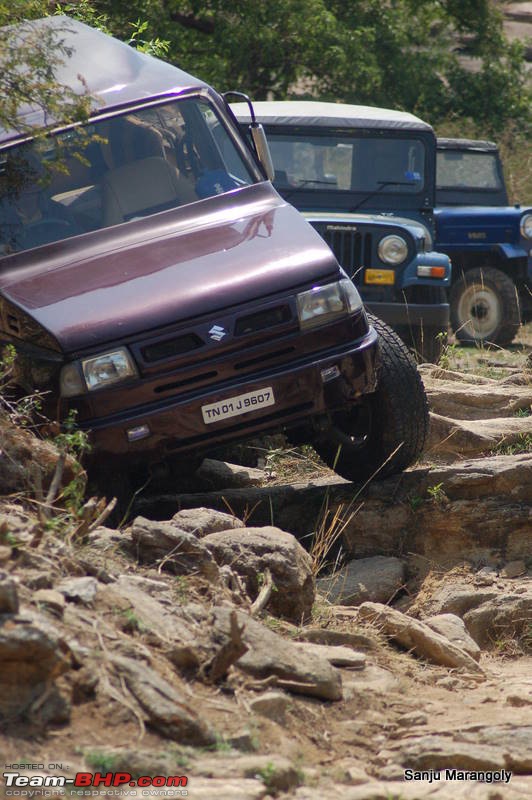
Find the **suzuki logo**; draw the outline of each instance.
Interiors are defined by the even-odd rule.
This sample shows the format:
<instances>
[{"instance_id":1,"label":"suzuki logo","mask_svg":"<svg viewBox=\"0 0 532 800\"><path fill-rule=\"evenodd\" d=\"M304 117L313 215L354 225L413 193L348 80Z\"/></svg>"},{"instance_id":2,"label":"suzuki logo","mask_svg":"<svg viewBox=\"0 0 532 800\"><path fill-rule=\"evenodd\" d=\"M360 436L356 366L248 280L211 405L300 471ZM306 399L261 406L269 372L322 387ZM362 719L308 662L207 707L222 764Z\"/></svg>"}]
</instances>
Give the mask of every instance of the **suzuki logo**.
<instances>
[{"instance_id":1,"label":"suzuki logo","mask_svg":"<svg viewBox=\"0 0 532 800\"><path fill-rule=\"evenodd\" d=\"M227 335L227 331L223 327L218 325L214 325L208 332L211 339L218 342L225 336Z\"/></svg>"}]
</instances>

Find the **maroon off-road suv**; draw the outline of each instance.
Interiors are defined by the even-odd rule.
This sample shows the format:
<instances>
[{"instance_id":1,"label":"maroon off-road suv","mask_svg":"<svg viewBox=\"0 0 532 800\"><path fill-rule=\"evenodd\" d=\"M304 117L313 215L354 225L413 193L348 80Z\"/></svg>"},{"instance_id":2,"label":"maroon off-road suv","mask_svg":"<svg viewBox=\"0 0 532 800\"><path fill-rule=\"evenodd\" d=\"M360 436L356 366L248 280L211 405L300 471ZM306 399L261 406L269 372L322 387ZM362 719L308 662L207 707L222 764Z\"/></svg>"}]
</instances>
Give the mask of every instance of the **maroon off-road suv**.
<instances>
[{"instance_id":1,"label":"maroon off-road suv","mask_svg":"<svg viewBox=\"0 0 532 800\"><path fill-rule=\"evenodd\" d=\"M32 139L15 131L0 131L0 340L16 345L23 388L48 390L49 411L62 420L74 408L80 426L91 433L94 464L122 473L132 464L200 453L221 443L272 430L286 430L296 441L309 441L340 474L356 479L368 477L382 466L382 475L402 470L421 453L427 429L426 399L415 365L399 339L379 321L369 324L358 293L323 240L266 180L264 148L249 149L224 99L199 80L67 17L50 17L30 25L54 27L71 52L58 79L75 88L79 72L95 103L89 124L57 128L51 135ZM25 121L42 127L42 112L25 108Z\"/></svg>"}]
</instances>

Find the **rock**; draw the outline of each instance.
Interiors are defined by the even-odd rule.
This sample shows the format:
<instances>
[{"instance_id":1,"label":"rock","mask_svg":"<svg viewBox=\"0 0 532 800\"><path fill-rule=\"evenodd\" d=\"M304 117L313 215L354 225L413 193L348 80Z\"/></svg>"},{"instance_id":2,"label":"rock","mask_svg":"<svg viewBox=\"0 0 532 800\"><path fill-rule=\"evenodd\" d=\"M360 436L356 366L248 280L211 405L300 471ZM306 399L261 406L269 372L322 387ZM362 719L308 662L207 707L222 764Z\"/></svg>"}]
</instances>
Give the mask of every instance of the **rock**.
<instances>
[{"instance_id":1,"label":"rock","mask_svg":"<svg viewBox=\"0 0 532 800\"><path fill-rule=\"evenodd\" d=\"M532 618L532 585L526 589L526 594L517 593L500 595L467 612L464 616L464 622L470 635L481 648L487 647L498 641L506 639L517 639L526 637L526 633Z\"/></svg>"},{"instance_id":2,"label":"rock","mask_svg":"<svg viewBox=\"0 0 532 800\"><path fill-rule=\"evenodd\" d=\"M93 667L85 666L73 673L72 686L72 700L73 704L78 705L88 701L94 698L95 692L99 682L99 678Z\"/></svg>"},{"instance_id":3,"label":"rock","mask_svg":"<svg viewBox=\"0 0 532 800\"><path fill-rule=\"evenodd\" d=\"M315 589L311 558L293 535L274 527L267 526L260 528L244 528L210 534L202 539L202 543L208 547L219 565L230 565L232 569L245 579L247 593L254 600L260 589L259 577L269 568L275 587L267 608L273 614L300 623L309 617L315 597Z\"/></svg>"},{"instance_id":4,"label":"rock","mask_svg":"<svg viewBox=\"0 0 532 800\"><path fill-rule=\"evenodd\" d=\"M346 701L356 697L364 697L369 692L377 694L387 695L392 692L396 692L401 690L401 682L400 678L390 671L376 665L370 664L364 670L352 672L343 682L343 693Z\"/></svg>"},{"instance_id":5,"label":"rock","mask_svg":"<svg viewBox=\"0 0 532 800\"><path fill-rule=\"evenodd\" d=\"M357 605L367 601L388 603L403 585L405 580L405 564L396 557L375 556L371 558L352 560L332 575L318 580L318 588L327 598L330 603L346 605Z\"/></svg>"},{"instance_id":6,"label":"rock","mask_svg":"<svg viewBox=\"0 0 532 800\"><path fill-rule=\"evenodd\" d=\"M55 615L61 618L63 616L66 604L64 595L61 592L50 589L40 589L35 592L32 598L33 602L39 607L41 607Z\"/></svg>"},{"instance_id":7,"label":"rock","mask_svg":"<svg viewBox=\"0 0 532 800\"><path fill-rule=\"evenodd\" d=\"M43 695L46 689L50 689L49 696L52 703L54 694L53 680L68 668L61 654L58 641L35 626L21 623L12 618L0 625L0 720L9 721L23 717L29 710L31 704ZM44 721L50 721L49 713ZM32 719L38 718L40 714L35 714Z\"/></svg>"},{"instance_id":8,"label":"rock","mask_svg":"<svg viewBox=\"0 0 532 800\"><path fill-rule=\"evenodd\" d=\"M266 481L268 476L266 472L260 469L242 466L209 458L205 458L196 473L197 477L206 484L209 489L244 488L260 485Z\"/></svg>"},{"instance_id":9,"label":"rock","mask_svg":"<svg viewBox=\"0 0 532 800\"><path fill-rule=\"evenodd\" d=\"M206 778L192 777L188 784L189 793L194 800L236 800L262 800L271 795L265 785L261 780L249 779L236 779L231 777L215 778L210 779Z\"/></svg>"},{"instance_id":10,"label":"rock","mask_svg":"<svg viewBox=\"0 0 532 800\"><path fill-rule=\"evenodd\" d=\"M361 605L359 609L360 618L371 622L379 626L383 632L408 650L412 650L417 655L437 664L455 668L464 668L472 672L483 674L483 671L471 656L424 623L406 616L402 613L381 604L367 602Z\"/></svg>"},{"instance_id":11,"label":"rock","mask_svg":"<svg viewBox=\"0 0 532 800\"><path fill-rule=\"evenodd\" d=\"M507 694L505 698L505 703L510 706L515 707L522 707L532 705L532 687L528 689L524 689L519 692L517 692L514 690Z\"/></svg>"},{"instance_id":12,"label":"rock","mask_svg":"<svg viewBox=\"0 0 532 800\"><path fill-rule=\"evenodd\" d=\"M397 719L397 723L402 727L411 727L419 725L423 725L427 724L428 720L427 715L421 712L414 711L404 714Z\"/></svg>"},{"instance_id":13,"label":"rock","mask_svg":"<svg viewBox=\"0 0 532 800\"><path fill-rule=\"evenodd\" d=\"M453 614L463 618L464 614L488 601L496 599L498 592L496 587L480 588L461 577L457 577L449 573L439 583L435 582L433 576L429 575L427 579L427 588L423 583L412 610L421 610L424 616L432 616L444 614Z\"/></svg>"},{"instance_id":14,"label":"rock","mask_svg":"<svg viewBox=\"0 0 532 800\"><path fill-rule=\"evenodd\" d=\"M497 572L495 568L491 567L483 567L475 574L474 578L474 582L476 586L489 586L494 584L497 578Z\"/></svg>"},{"instance_id":15,"label":"rock","mask_svg":"<svg viewBox=\"0 0 532 800\"><path fill-rule=\"evenodd\" d=\"M45 588L48 589L52 588L53 584L53 579L49 572L42 572L36 570L26 569L22 577L24 585L33 590L37 590Z\"/></svg>"},{"instance_id":16,"label":"rock","mask_svg":"<svg viewBox=\"0 0 532 800\"><path fill-rule=\"evenodd\" d=\"M51 483L59 456L59 451L50 441L46 441L36 436L27 429L13 424L5 416L0 422L0 490L3 495L18 492L33 491L38 474L42 486L46 490ZM61 485L66 486L75 478L81 482L81 489L87 478L83 470L73 457L68 455L65 462Z\"/></svg>"},{"instance_id":17,"label":"rock","mask_svg":"<svg viewBox=\"0 0 532 800\"><path fill-rule=\"evenodd\" d=\"M130 658L113 656L112 662L119 674L124 678L128 688L143 710L150 726L169 739L194 746L207 746L215 743L215 735L192 707L189 699L150 668Z\"/></svg>"},{"instance_id":18,"label":"rock","mask_svg":"<svg viewBox=\"0 0 532 800\"><path fill-rule=\"evenodd\" d=\"M190 625L180 614L175 613L174 605L168 592L168 605L164 605L160 600L167 599L163 593L168 591L168 586L157 581L140 576L132 575L120 575L112 587L105 588L100 591L98 601L99 606L104 606L115 613L118 611L126 620L136 624L136 628L146 632L151 632L155 634L163 641L169 643L177 641L181 646L193 641L196 635L195 625ZM151 596L150 592L154 592L155 596Z\"/></svg>"},{"instance_id":19,"label":"rock","mask_svg":"<svg viewBox=\"0 0 532 800\"><path fill-rule=\"evenodd\" d=\"M285 722L287 709L291 701L289 697L282 692L272 691L263 694L249 701L249 706L252 711L268 718L281 724Z\"/></svg>"},{"instance_id":20,"label":"rock","mask_svg":"<svg viewBox=\"0 0 532 800\"><path fill-rule=\"evenodd\" d=\"M17 614L19 609L19 603L17 583L15 579L5 573L0 573L0 614Z\"/></svg>"},{"instance_id":21,"label":"rock","mask_svg":"<svg viewBox=\"0 0 532 800\"><path fill-rule=\"evenodd\" d=\"M98 591L98 581L92 577L77 577L64 580L57 584L57 589L67 600L87 605L92 605Z\"/></svg>"},{"instance_id":22,"label":"rock","mask_svg":"<svg viewBox=\"0 0 532 800\"><path fill-rule=\"evenodd\" d=\"M460 379L456 380L456 375L433 366L422 366L422 370L424 384L431 410L437 414L455 420L463 419L467 420L515 417L515 413L521 409L529 408L532 401L532 389L528 386L509 386L493 379L488 383L469 382L470 376L459 373Z\"/></svg>"},{"instance_id":23,"label":"rock","mask_svg":"<svg viewBox=\"0 0 532 800\"><path fill-rule=\"evenodd\" d=\"M376 641L370 637L363 633L353 633L348 631L338 630L327 628L303 628L300 633L298 639L305 641L312 642L317 644L342 646L365 649L373 649L376 645ZM335 607L331 607L331 611L336 611Z\"/></svg>"},{"instance_id":24,"label":"rock","mask_svg":"<svg viewBox=\"0 0 532 800\"><path fill-rule=\"evenodd\" d=\"M12 555L13 551L12 547L5 545L0 545L0 565L6 564L10 559Z\"/></svg>"},{"instance_id":25,"label":"rock","mask_svg":"<svg viewBox=\"0 0 532 800\"><path fill-rule=\"evenodd\" d=\"M339 700L342 696L342 682L340 673L334 669L326 658L303 652L297 644L276 634L248 615L237 610L237 619L239 626L244 626L242 637L249 649L236 663L237 668L260 680L276 675L280 687L294 693L310 695L328 700ZM212 626L215 637L220 640L229 635L231 609L224 607L218 607L213 610L214 620Z\"/></svg>"},{"instance_id":26,"label":"rock","mask_svg":"<svg viewBox=\"0 0 532 800\"><path fill-rule=\"evenodd\" d=\"M193 534L183 530L172 522L159 522L137 517L134 521L129 531L136 553L141 561L155 563L176 574L200 573L212 580L218 577L218 571L214 558L202 542Z\"/></svg>"},{"instance_id":27,"label":"rock","mask_svg":"<svg viewBox=\"0 0 532 800\"><path fill-rule=\"evenodd\" d=\"M198 508L186 509L177 512L172 518L172 522L176 524L180 529L193 534L199 538L201 538L209 534L232 529L245 527L243 522L235 516L224 512L202 507Z\"/></svg>"},{"instance_id":28,"label":"rock","mask_svg":"<svg viewBox=\"0 0 532 800\"><path fill-rule=\"evenodd\" d=\"M266 787L273 793L288 792L301 783L299 772L288 759L274 753L266 755L240 755L229 759L222 756L194 761L193 771L195 775L206 777L216 777L223 773L230 774L234 777L253 779L261 779Z\"/></svg>"},{"instance_id":29,"label":"rock","mask_svg":"<svg viewBox=\"0 0 532 800\"><path fill-rule=\"evenodd\" d=\"M400 747L401 762L410 768L417 770L454 768L461 770L495 771L509 766L509 759L504 747L493 746L463 741L455 741L451 738L435 735L428 735L409 740Z\"/></svg>"},{"instance_id":30,"label":"rock","mask_svg":"<svg viewBox=\"0 0 532 800\"><path fill-rule=\"evenodd\" d=\"M100 526L88 534L88 542L91 548L103 551L111 550L113 551L120 547L124 542L125 538L120 530Z\"/></svg>"},{"instance_id":31,"label":"rock","mask_svg":"<svg viewBox=\"0 0 532 800\"><path fill-rule=\"evenodd\" d=\"M313 653L321 657L325 657L333 666L355 669L364 669L367 657L362 653L358 653L349 647L341 646L324 645L309 643L299 643L298 645L305 653Z\"/></svg>"},{"instance_id":32,"label":"rock","mask_svg":"<svg viewBox=\"0 0 532 800\"><path fill-rule=\"evenodd\" d=\"M511 445L532 433L532 417L523 417L487 419L461 420L444 416L431 412L429 432L426 448L432 454L451 457L455 460L459 457L469 457L491 452L500 444Z\"/></svg>"},{"instance_id":33,"label":"rock","mask_svg":"<svg viewBox=\"0 0 532 800\"><path fill-rule=\"evenodd\" d=\"M252 753L258 749L258 739L256 735L252 733L249 728L245 728L237 732L228 736L226 740L231 747L245 753Z\"/></svg>"},{"instance_id":34,"label":"rock","mask_svg":"<svg viewBox=\"0 0 532 800\"><path fill-rule=\"evenodd\" d=\"M423 619L428 626L438 633L445 637L467 653L478 662L480 656L480 649L477 644L468 633L465 624L461 618L453 614L443 614Z\"/></svg>"},{"instance_id":35,"label":"rock","mask_svg":"<svg viewBox=\"0 0 532 800\"><path fill-rule=\"evenodd\" d=\"M527 571L525 562L522 560L518 560L507 563L501 571L500 576L504 578L514 578L519 577L526 574Z\"/></svg>"}]
</instances>

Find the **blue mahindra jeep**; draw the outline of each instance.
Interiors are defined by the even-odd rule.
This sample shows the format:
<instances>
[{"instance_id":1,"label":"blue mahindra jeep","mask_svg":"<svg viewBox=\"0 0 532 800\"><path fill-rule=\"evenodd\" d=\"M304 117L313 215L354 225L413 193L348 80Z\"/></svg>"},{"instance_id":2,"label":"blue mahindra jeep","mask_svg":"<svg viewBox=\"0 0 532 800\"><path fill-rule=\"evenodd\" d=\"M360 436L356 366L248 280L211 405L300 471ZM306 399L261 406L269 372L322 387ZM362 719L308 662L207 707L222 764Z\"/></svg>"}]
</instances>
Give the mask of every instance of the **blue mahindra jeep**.
<instances>
[{"instance_id":1,"label":"blue mahindra jeep","mask_svg":"<svg viewBox=\"0 0 532 800\"><path fill-rule=\"evenodd\" d=\"M411 114L383 109L331 103L295 101L293 102L254 102L256 120L265 126L275 169L274 184L280 194L300 211L327 242L359 290L367 307L392 327L417 354L419 360L437 362L446 338L449 319L449 308L446 291L451 279L451 265L447 255L433 251L433 211L435 196L436 139L431 127ZM252 121L247 104L236 103L230 106L244 128Z\"/></svg>"},{"instance_id":2,"label":"blue mahindra jeep","mask_svg":"<svg viewBox=\"0 0 532 800\"><path fill-rule=\"evenodd\" d=\"M436 246L452 258L454 268L450 298L452 327L460 341L489 342L504 345L511 343L521 323L532 320L532 207L509 206L502 167L497 146L492 142L437 138L437 171Z\"/></svg>"}]
</instances>

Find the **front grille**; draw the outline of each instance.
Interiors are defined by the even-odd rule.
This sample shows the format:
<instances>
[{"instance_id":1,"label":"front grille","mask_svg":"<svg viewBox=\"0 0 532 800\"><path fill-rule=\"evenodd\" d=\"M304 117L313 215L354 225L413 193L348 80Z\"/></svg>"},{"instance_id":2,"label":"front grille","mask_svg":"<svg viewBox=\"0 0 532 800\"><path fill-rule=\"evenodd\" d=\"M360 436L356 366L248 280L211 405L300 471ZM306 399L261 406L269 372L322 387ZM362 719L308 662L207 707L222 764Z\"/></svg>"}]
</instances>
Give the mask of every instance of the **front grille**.
<instances>
[{"instance_id":1,"label":"front grille","mask_svg":"<svg viewBox=\"0 0 532 800\"><path fill-rule=\"evenodd\" d=\"M204 343L201 338L194 334L190 333L157 342L143 347L141 350L142 355L146 362L152 362L170 358L183 354L202 347Z\"/></svg>"},{"instance_id":2,"label":"front grille","mask_svg":"<svg viewBox=\"0 0 532 800\"><path fill-rule=\"evenodd\" d=\"M282 324L289 321L292 317L289 305L284 305L266 309L247 315L238 319L235 326L235 336L253 333Z\"/></svg>"},{"instance_id":3,"label":"front grille","mask_svg":"<svg viewBox=\"0 0 532 800\"><path fill-rule=\"evenodd\" d=\"M327 228L323 231L319 231L335 255L341 265L357 285L361 282L361 268L372 265L372 233L361 233L354 228L350 230L342 230Z\"/></svg>"}]
</instances>

